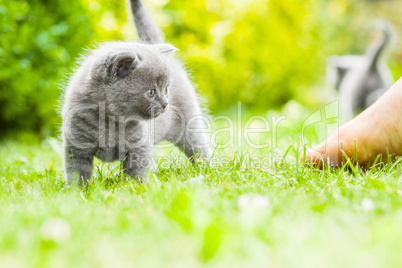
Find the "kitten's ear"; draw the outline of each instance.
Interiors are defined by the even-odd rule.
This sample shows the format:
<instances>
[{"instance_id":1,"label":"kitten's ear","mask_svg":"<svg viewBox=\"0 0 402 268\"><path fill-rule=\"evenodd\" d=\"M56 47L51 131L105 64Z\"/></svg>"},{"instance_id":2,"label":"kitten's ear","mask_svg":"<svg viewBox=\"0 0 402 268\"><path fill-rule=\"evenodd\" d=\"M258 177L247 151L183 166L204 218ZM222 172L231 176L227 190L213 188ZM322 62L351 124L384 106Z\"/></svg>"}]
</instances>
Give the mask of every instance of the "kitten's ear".
<instances>
[{"instance_id":1,"label":"kitten's ear","mask_svg":"<svg viewBox=\"0 0 402 268\"><path fill-rule=\"evenodd\" d=\"M175 51L179 50L178 49L172 45L168 44L155 44L157 45L153 45L159 50L160 53L168 55L174 52Z\"/></svg>"},{"instance_id":2,"label":"kitten's ear","mask_svg":"<svg viewBox=\"0 0 402 268\"><path fill-rule=\"evenodd\" d=\"M139 59L136 53L130 52L122 52L110 58L110 64L108 69L108 73L110 77L114 78L115 80L124 78L125 77L133 70L134 70L138 63L139 63Z\"/></svg>"}]
</instances>

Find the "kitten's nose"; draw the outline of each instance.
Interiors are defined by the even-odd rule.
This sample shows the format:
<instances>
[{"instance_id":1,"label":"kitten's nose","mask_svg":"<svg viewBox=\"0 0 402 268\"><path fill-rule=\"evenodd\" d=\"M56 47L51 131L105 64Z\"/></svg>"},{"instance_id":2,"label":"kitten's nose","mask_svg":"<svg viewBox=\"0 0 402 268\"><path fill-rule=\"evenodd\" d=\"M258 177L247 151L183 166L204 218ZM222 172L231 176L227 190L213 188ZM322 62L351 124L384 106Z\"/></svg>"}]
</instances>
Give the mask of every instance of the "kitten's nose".
<instances>
[{"instance_id":1,"label":"kitten's nose","mask_svg":"<svg viewBox=\"0 0 402 268\"><path fill-rule=\"evenodd\" d=\"M166 97L164 96L160 99L160 103L163 109L165 109L168 105L168 101Z\"/></svg>"}]
</instances>

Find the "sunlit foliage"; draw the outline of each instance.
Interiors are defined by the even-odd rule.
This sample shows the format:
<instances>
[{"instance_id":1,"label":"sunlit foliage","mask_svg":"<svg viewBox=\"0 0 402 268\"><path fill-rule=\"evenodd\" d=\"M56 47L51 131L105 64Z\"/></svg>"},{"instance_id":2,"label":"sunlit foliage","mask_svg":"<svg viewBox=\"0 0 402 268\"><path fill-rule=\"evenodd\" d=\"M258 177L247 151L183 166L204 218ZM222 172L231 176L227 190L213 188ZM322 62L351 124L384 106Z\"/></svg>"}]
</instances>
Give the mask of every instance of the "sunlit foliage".
<instances>
[{"instance_id":1,"label":"sunlit foliage","mask_svg":"<svg viewBox=\"0 0 402 268\"><path fill-rule=\"evenodd\" d=\"M241 101L246 109L260 111L280 107L291 99L312 106L325 101L324 79L326 58L331 54L362 53L373 32L373 18L386 17L396 24L402 20L401 12L396 1L332 0L243 0L239 1L223 0L172 1L160 0L145 0L146 4L157 22L166 34L166 39L180 49L178 54L186 63L201 94L206 97L208 107L215 113L223 113ZM71 72L78 56L101 41L116 40L135 40L135 32L126 0L91 0L69 1L54 0L12 1L0 0L0 134L13 129L24 129L40 132L44 135L54 133L60 120L56 108L65 79ZM390 62L396 78L402 74L402 53L396 49Z\"/></svg>"}]
</instances>

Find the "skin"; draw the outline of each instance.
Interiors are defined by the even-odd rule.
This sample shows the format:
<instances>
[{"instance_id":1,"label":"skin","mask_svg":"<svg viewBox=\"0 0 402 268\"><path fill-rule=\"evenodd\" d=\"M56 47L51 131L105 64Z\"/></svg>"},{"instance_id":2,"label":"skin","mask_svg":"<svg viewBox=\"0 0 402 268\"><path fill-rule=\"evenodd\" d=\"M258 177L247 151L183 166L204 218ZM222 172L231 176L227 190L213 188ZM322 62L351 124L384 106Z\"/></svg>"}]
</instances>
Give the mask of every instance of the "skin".
<instances>
[{"instance_id":1,"label":"skin","mask_svg":"<svg viewBox=\"0 0 402 268\"><path fill-rule=\"evenodd\" d=\"M355 118L341 127L327 139L312 149L306 152L305 157L302 153L299 158L302 162L311 163L317 167L322 168L326 162L336 166L343 164L345 159L349 158L354 162L366 167L371 165L377 156L381 156L382 162L386 162L389 154L395 157L402 155L402 77L378 100Z\"/></svg>"}]
</instances>

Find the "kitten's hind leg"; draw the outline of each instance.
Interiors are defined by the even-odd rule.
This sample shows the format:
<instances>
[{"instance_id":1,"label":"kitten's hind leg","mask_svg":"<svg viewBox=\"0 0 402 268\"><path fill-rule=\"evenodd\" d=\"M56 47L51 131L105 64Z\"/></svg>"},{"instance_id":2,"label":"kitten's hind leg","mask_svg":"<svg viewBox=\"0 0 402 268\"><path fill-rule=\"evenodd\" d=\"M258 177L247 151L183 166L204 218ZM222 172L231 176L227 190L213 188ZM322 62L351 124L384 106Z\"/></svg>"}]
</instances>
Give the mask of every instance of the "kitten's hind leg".
<instances>
[{"instance_id":1,"label":"kitten's hind leg","mask_svg":"<svg viewBox=\"0 0 402 268\"><path fill-rule=\"evenodd\" d=\"M152 150L149 148L136 148L129 151L123 161L123 167L125 173L136 179L141 183L148 184L149 180L149 172L155 168L155 162L152 156Z\"/></svg>"},{"instance_id":2,"label":"kitten's hind leg","mask_svg":"<svg viewBox=\"0 0 402 268\"><path fill-rule=\"evenodd\" d=\"M210 165L212 154L212 150L209 144L207 134L202 132L194 131L195 132L188 131L180 141L176 144L186 155L192 163L202 160L206 161Z\"/></svg>"},{"instance_id":3,"label":"kitten's hind leg","mask_svg":"<svg viewBox=\"0 0 402 268\"><path fill-rule=\"evenodd\" d=\"M67 178L66 179L68 184L71 184L76 181L81 184L85 185L90 178L92 174L93 168L93 155L85 152L80 152L71 148L66 147L65 150L65 156L64 160L65 164L64 163Z\"/></svg>"},{"instance_id":4,"label":"kitten's hind leg","mask_svg":"<svg viewBox=\"0 0 402 268\"><path fill-rule=\"evenodd\" d=\"M149 43L153 44L164 43L164 38L160 30L156 25L146 8L142 1L143 0L131 0L131 6L138 35L140 39Z\"/></svg>"}]
</instances>

